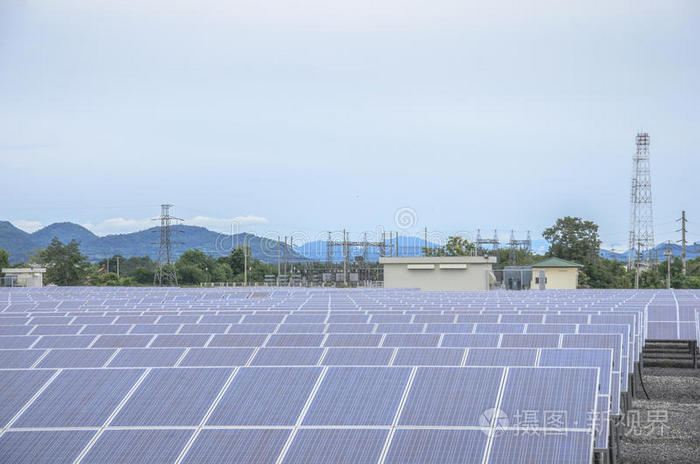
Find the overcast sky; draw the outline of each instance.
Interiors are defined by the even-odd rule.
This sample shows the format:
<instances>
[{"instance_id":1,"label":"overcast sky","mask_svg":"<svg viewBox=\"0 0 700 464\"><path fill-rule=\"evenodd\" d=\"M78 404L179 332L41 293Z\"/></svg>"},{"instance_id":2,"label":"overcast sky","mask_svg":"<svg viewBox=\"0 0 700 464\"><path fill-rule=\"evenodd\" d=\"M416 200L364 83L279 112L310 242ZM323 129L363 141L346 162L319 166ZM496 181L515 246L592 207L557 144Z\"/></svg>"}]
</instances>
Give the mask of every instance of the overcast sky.
<instances>
[{"instance_id":1,"label":"overcast sky","mask_svg":"<svg viewBox=\"0 0 700 464\"><path fill-rule=\"evenodd\" d=\"M657 240L678 239L676 219L687 209L691 239L700 240L700 27L700 1L602 1L560 2L433 0L243 0L0 0L0 184L4 193L0 216L29 231L60 220L84 224L100 235L149 227L162 202L174 203L173 213L191 223L227 231L233 218L242 230L268 234L333 230L399 230L394 218L401 208L410 208L411 224L404 232L498 230L532 231L536 237L559 216L574 215L597 221L605 244L625 244L629 223L629 192L635 133L649 131Z\"/></svg>"}]
</instances>

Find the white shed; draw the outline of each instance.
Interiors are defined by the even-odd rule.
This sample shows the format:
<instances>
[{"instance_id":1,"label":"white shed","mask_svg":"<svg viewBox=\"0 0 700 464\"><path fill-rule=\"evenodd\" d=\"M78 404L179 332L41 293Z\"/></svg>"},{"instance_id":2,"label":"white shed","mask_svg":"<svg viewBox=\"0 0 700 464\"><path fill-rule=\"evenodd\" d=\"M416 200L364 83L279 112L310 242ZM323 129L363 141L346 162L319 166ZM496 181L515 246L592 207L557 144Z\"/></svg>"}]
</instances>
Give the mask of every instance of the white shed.
<instances>
[{"instance_id":1,"label":"white shed","mask_svg":"<svg viewBox=\"0 0 700 464\"><path fill-rule=\"evenodd\" d=\"M11 282L7 285L26 287L43 287L43 275L47 270L44 268L34 267L32 268L3 268L2 271L5 275L4 282Z\"/></svg>"},{"instance_id":2,"label":"white shed","mask_svg":"<svg viewBox=\"0 0 700 464\"><path fill-rule=\"evenodd\" d=\"M383 266L385 288L419 288L423 290L488 290L491 284L495 279L491 268L497 261L496 257L476 256L451 256L449 257L382 257L379 261Z\"/></svg>"}]
</instances>

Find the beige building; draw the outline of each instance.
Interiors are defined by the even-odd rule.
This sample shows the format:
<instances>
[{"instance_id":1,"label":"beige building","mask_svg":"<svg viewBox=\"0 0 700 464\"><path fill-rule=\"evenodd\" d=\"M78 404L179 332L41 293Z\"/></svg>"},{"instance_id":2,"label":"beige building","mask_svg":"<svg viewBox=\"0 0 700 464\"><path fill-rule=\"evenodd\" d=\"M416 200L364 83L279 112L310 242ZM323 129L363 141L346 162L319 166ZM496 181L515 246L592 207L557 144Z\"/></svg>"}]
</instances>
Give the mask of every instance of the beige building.
<instances>
[{"instance_id":1,"label":"beige building","mask_svg":"<svg viewBox=\"0 0 700 464\"><path fill-rule=\"evenodd\" d=\"M5 285L25 287L43 287L43 275L47 270L44 268L35 267L33 268L3 268L2 270L4 277Z\"/></svg>"},{"instance_id":2,"label":"beige building","mask_svg":"<svg viewBox=\"0 0 700 464\"><path fill-rule=\"evenodd\" d=\"M576 289L578 285L578 275L579 271L583 266L579 264L553 257L532 265L532 279L530 289Z\"/></svg>"},{"instance_id":3,"label":"beige building","mask_svg":"<svg viewBox=\"0 0 700 464\"><path fill-rule=\"evenodd\" d=\"M457 256L455 257L381 257L379 263L383 265L385 288L419 288L423 290L488 290L491 284L495 279L491 268L497 261L496 257L473 256Z\"/></svg>"}]
</instances>

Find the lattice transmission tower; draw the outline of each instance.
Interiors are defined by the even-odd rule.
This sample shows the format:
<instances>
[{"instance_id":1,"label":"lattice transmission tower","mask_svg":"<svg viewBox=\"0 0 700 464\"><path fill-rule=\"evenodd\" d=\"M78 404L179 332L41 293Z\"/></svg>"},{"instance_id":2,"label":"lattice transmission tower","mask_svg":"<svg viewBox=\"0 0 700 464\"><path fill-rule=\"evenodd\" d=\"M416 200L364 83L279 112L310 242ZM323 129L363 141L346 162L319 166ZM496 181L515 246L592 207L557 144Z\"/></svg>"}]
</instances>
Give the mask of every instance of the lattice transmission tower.
<instances>
[{"instance_id":1,"label":"lattice transmission tower","mask_svg":"<svg viewBox=\"0 0 700 464\"><path fill-rule=\"evenodd\" d=\"M640 267L645 259L650 266L655 261L654 250L655 246L654 235L650 165L649 156L649 146L650 138L648 133L643 132L636 135L636 153L633 159L633 170L631 186L631 199L628 270Z\"/></svg>"},{"instance_id":2,"label":"lattice transmission tower","mask_svg":"<svg viewBox=\"0 0 700 464\"><path fill-rule=\"evenodd\" d=\"M158 267L154 277L154 285L160 286L167 285L167 286L178 285L176 272L172 260L172 249L174 244L182 242L177 242L172 239L172 234L174 231L181 232L172 228L172 226L184 220L171 216L169 210L174 205L166 204L161 204L161 215L153 220L160 221L160 237L158 259Z\"/></svg>"}]
</instances>

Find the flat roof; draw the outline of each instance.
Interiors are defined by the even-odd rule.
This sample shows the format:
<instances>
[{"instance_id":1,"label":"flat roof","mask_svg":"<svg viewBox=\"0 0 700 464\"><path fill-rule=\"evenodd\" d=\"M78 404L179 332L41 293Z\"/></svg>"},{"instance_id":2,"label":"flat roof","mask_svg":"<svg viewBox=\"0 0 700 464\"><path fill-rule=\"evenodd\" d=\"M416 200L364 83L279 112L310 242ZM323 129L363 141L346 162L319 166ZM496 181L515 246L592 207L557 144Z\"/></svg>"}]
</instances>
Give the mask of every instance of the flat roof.
<instances>
[{"instance_id":1,"label":"flat roof","mask_svg":"<svg viewBox=\"0 0 700 464\"><path fill-rule=\"evenodd\" d=\"M5 274L17 274L38 273L44 273L46 272L46 268L3 268L2 271Z\"/></svg>"},{"instance_id":2,"label":"flat roof","mask_svg":"<svg viewBox=\"0 0 700 464\"><path fill-rule=\"evenodd\" d=\"M379 257L379 264L444 264L448 263L485 264L493 264L497 263L497 258L494 256L483 257L485 256L450 256L434 257L429 256L425 257Z\"/></svg>"}]
</instances>

